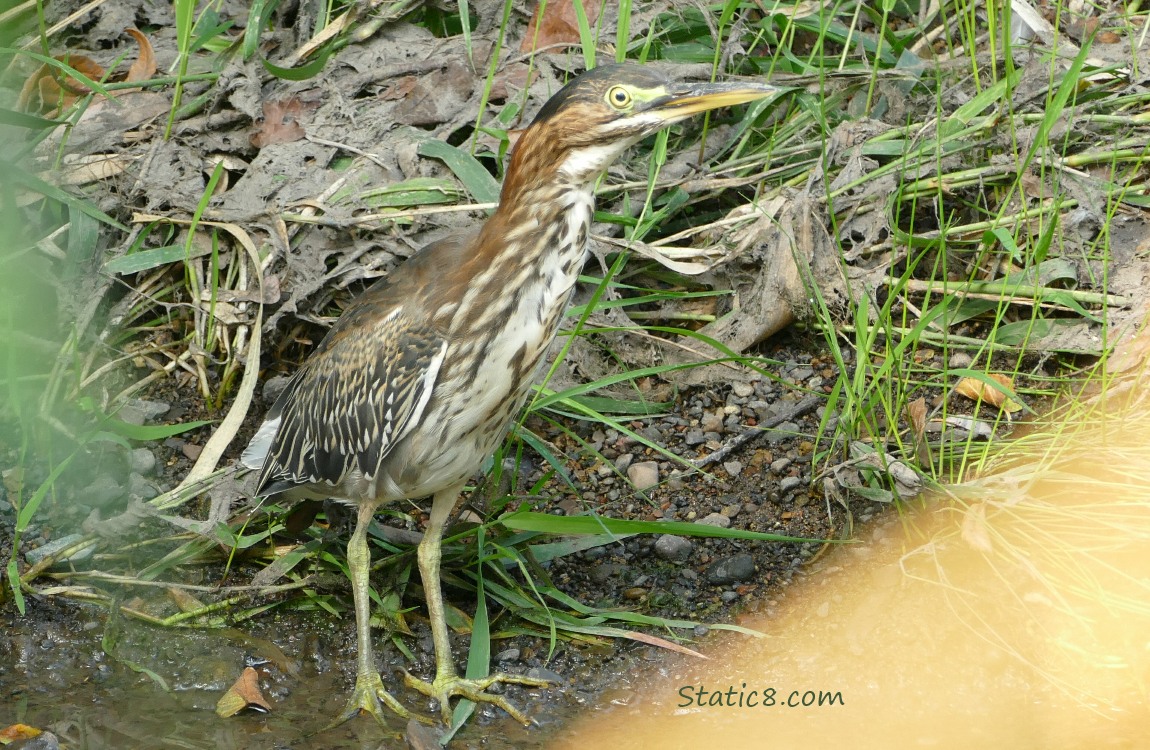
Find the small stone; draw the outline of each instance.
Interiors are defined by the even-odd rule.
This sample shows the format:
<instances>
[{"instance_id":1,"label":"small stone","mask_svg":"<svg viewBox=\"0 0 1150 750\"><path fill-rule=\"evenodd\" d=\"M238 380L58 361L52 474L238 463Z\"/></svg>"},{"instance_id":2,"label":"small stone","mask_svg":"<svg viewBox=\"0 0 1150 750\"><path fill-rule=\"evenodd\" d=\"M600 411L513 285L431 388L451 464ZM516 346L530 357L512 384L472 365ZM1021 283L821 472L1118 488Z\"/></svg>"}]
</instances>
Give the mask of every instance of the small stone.
<instances>
[{"instance_id":1,"label":"small stone","mask_svg":"<svg viewBox=\"0 0 1150 750\"><path fill-rule=\"evenodd\" d=\"M157 462L156 458L152 451L147 448L138 448L130 451L128 455L128 459L130 470L135 473L142 475L149 475L155 472Z\"/></svg>"},{"instance_id":2,"label":"small stone","mask_svg":"<svg viewBox=\"0 0 1150 750\"><path fill-rule=\"evenodd\" d=\"M264 382L261 397L264 402L269 405L273 404L278 398L291 381L291 376L280 375L269 378Z\"/></svg>"},{"instance_id":3,"label":"small stone","mask_svg":"<svg viewBox=\"0 0 1150 750\"><path fill-rule=\"evenodd\" d=\"M615 469L621 473L626 472L633 462L634 455L630 453L621 453L614 461Z\"/></svg>"},{"instance_id":4,"label":"small stone","mask_svg":"<svg viewBox=\"0 0 1150 750\"><path fill-rule=\"evenodd\" d=\"M725 516L732 519L738 515L742 508L741 502L723 506L721 513Z\"/></svg>"},{"instance_id":5,"label":"small stone","mask_svg":"<svg viewBox=\"0 0 1150 750\"><path fill-rule=\"evenodd\" d=\"M797 488L802 484L802 480L798 477L789 476L782 479L780 483L780 490L783 492L788 492Z\"/></svg>"},{"instance_id":6,"label":"small stone","mask_svg":"<svg viewBox=\"0 0 1150 750\"><path fill-rule=\"evenodd\" d=\"M680 563L686 561L690 556L693 550L693 543L683 537L667 534L659 536L654 546L655 554L660 558L672 562Z\"/></svg>"},{"instance_id":7,"label":"small stone","mask_svg":"<svg viewBox=\"0 0 1150 750\"><path fill-rule=\"evenodd\" d=\"M721 600L725 603L728 604L732 603L738 599L739 595L734 591L727 590L729 591L723 591L720 595Z\"/></svg>"},{"instance_id":8,"label":"small stone","mask_svg":"<svg viewBox=\"0 0 1150 750\"><path fill-rule=\"evenodd\" d=\"M543 667L533 667L527 671L527 676L534 679L541 679L558 685L567 683L565 678L553 671Z\"/></svg>"},{"instance_id":9,"label":"small stone","mask_svg":"<svg viewBox=\"0 0 1150 750\"><path fill-rule=\"evenodd\" d=\"M684 438L684 442L689 446L699 445L705 442L706 438L703 431L699 429L693 429L688 431Z\"/></svg>"},{"instance_id":10,"label":"small stone","mask_svg":"<svg viewBox=\"0 0 1150 750\"><path fill-rule=\"evenodd\" d=\"M611 563L607 563L591 568L589 575L592 581L596 583L605 583L610 577L619 573L623 566Z\"/></svg>"},{"instance_id":11,"label":"small stone","mask_svg":"<svg viewBox=\"0 0 1150 750\"><path fill-rule=\"evenodd\" d=\"M765 436L769 444L777 444L785 440L791 439L800 434L800 429L796 422L790 421L782 423L775 428L765 430Z\"/></svg>"},{"instance_id":12,"label":"small stone","mask_svg":"<svg viewBox=\"0 0 1150 750\"><path fill-rule=\"evenodd\" d=\"M706 575L708 582L715 585L724 585L748 580L754 576L755 566L753 557L747 553L718 560L707 568Z\"/></svg>"},{"instance_id":13,"label":"small stone","mask_svg":"<svg viewBox=\"0 0 1150 750\"><path fill-rule=\"evenodd\" d=\"M640 587L633 587L624 590L622 593L623 598L630 600L639 600L644 599L647 595L647 589Z\"/></svg>"},{"instance_id":14,"label":"small stone","mask_svg":"<svg viewBox=\"0 0 1150 750\"><path fill-rule=\"evenodd\" d=\"M968 353L959 351L951 351L949 358L949 368L954 369L967 368L971 367L973 361L971 357Z\"/></svg>"},{"instance_id":15,"label":"small stone","mask_svg":"<svg viewBox=\"0 0 1150 750\"><path fill-rule=\"evenodd\" d=\"M723 416L722 412L716 413L706 412L703 416L701 422L701 427L705 433L722 433L724 429Z\"/></svg>"},{"instance_id":16,"label":"small stone","mask_svg":"<svg viewBox=\"0 0 1150 750\"><path fill-rule=\"evenodd\" d=\"M754 387L752 383L742 382L736 382L732 384L732 391L737 397L746 398L754 394Z\"/></svg>"},{"instance_id":17,"label":"small stone","mask_svg":"<svg viewBox=\"0 0 1150 750\"><path fill-rule=\"evenodd\" d=\"M35 549L28 551L25 556L28 563L35 565L47 558L81 541L84 537L79 534L71 534L51 541ZM72 563L83 561L91 557L94 551L94 546L89 546L65 558L59 559L57 563L67 562Z\"/></svg>"},{"instance_id":18,"label":"small stone","mask_svg":"<svg viewBox=\"0 0 1150 750\"><path fill-rule=\"evenodd\" d=\"M696 523L723 528L729 528L731 525L731 519L727 516L720 513L712 513L697 521Z\"/></svg>"},{"instance_id":19,"label":"small stone","mask_svg":"<svg viewBox=\"0 0 1150 750\"><path fill-rule=\"evenodd\" d=\"M520 649L516 648L509 648L496 655L496 662L513 662L519 660L521 653Z\"/></svg>"},{"instance_id":20,"label":"small stone","mask_svg":"<svg viewBox=\"0 0 1150 750\"><path fill-rule=\"evenodd\" d=\"M115 416L127 423L135 425L142 425L146 422L169 411L172 406L166 402L138 399L128 399Z\"/></svg>"},{"instance_id":21,"label":"small stone","mask_svg":"<svg viewBox=\"0 0 1150 750\"><path fill-rule=\"evenodd\" d=\"M813 369L808 366L802 366L792 369L791 376L796 382L800 383L812 377L814 373Z\"/></svg>"},{"instance_id":22,"label":"small stone","mask_svg":"<svg viewBox=\"0 0 1150 750\"><path fill-rule=\"evenodd\" d=\"M658 463L651 461L633 464L628 468L627 473L629 479L636 490L644 491L657 485L659 481L659 476Z\"/></svg>"},{"instance_id":23,"label":"small stone","mask_svg":"<svg viewBox=\"0 0 1150 750\"><path fill-rule=\"evenodd\" d=\"M723 463L723 467L730 477L735 477L740 475L744 468L741 462L732 460Z\"/></svg>"},{"instance_id":24,"label":"small stone","mask_svg":"<svg viewBox=\"0 0 1150 750\"><path fill-rule=\"evenodd\" d=\"M123 499L127 493L120 482L108 475L99 475L85 488L78 494L77 498L86 505L94 507L103 507Z\"/></svg>"},{"instance_id":25,"label":"small stone","mask_svg":"<svg viewBox=\"0 0 1150 750\"><path fill-rule=\"evenodd\" d=\"M147 501L156 497L160 494L158 489L148 480L139 474L134 473L129 476L129 497Z\"/></svg>"},{"instance_id":26,"label":"small stone","mask_svg":"<svg viewBox=\"0 0 1150 750\"><path fill-rule=\"evenodd\" d=\"M776 474L780 474L784 471L791 465L792 461L789 457L783 457L773 461L770 465L770 470Z\"/></svg>"}]
</instances>

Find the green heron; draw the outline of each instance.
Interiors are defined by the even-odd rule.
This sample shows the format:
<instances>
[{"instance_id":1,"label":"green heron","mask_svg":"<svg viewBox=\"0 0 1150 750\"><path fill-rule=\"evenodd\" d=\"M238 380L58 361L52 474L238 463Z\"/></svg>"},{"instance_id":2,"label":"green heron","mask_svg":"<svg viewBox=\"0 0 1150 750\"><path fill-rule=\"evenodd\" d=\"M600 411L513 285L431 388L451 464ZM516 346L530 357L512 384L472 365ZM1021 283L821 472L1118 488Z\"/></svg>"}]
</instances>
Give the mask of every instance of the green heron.
<instances>
[{"instance_id":1,"label":"green heron","mask_svg":"<svg viewBox=\"0 0 1150 750\"><path fill-rule=\"evenodd\" d=\"M279 397L240 461L250 468L261 469L256 495L339 499L357 506L357 526L346 547L357 623L358 662L355 689L339 720L364 711L383 721L381 702L404 717L410 714L384 688L372 655L369 618L369 523L381 504L432 496L429 524L416 552L434 641L436 672L430 683L405 673L405 684L437 701L445 721L450 722L452 696L497 705L525 724L528 719L503 696L486 692L496 682L546 687L547 681L500 673L475 680L459 677L453 663L439 575L442 533L466 483L497 446L527 397L555 334L584 261L597 179L627 147L658 130L702 111L758 100L779 90L764 84L678 82L636 63L600 66L572 80L548 101L517 142L507 170L498 208L474 236L429 244L356 299L345 311Z\"/></svg>"}]
</instances>

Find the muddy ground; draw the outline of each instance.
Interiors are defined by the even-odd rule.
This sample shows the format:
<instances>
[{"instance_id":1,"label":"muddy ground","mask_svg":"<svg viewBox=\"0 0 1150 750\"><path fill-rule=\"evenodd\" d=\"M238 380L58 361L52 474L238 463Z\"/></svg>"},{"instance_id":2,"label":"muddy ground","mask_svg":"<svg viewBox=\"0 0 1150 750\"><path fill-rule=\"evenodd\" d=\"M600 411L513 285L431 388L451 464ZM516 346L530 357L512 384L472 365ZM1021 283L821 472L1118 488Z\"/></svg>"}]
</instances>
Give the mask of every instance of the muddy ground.
<instances>
[{"instance_id":1,"label":"muddy ground","mask_svg":"<svg viewBox=\"0 0 1150 750\"><path fill-rule=\"evenodd\" d=\"M9 597L0 608L0 726L18 722L49 729L68 747L303 748L395 747L406 730L399 720L382 729L365 718L325 731L353 683L355 638L347 582L331 564L310 585L339 614L282 607L217 630L156 627L83 602L83 585L115 597L114 603L164 617L176 607L163 585L60 576L66 592L42 575L21 617ZM137 92L128 107L107 110L71 133L71 149L131 156L90 195L104 211L191 215L206 188L205 159L226 165L226 187L210 207L212 219L244 227L258 238L279 239L276 211L333 189L332 174L315 167L366 149L373 153L346 175L365 184L451 176L436 161L418 157L417 144L429 135L458 144L473 135L478 74L441 61L468 59L461 40L407 25L390 28L341 63L340 76L320 82L281 83L269 97L241 62L224 71L231 85L191 87L188 98L204 96L203 109L180 123L171 141L155 136L169 93ZM820 335L791 330L746 349L763 370L711 374L693 383L644 380L642 398L668 406L656 416L626 419L627 426L677 456L675 461L601 425L573 420L526 423L562 455L573 487L553 479L525 503L543 512L569 516L589 510L614 518L704 523L811 539L859 539L881 543L896 516L889 505L825 490L816 439L835 425L822 403L794 414L806 398L826 396L839 375ZM737 622L742 612L770 612L792 580L816 564L822 543L775 543L643 535L555 560L544 570L560 589L584 604L696 620L695 642L734 636L710 630L706 623ZM347 299L425 243L482 219L482 211L439 214L374 230L357 225L363 205L332 200L322 222L293 224L292 244L269 264L263 381L291 372ZM95 557L64 566L79 572L144 568L171 550L174 520L123 511L172 488L188 474L214 430L214 424L162 440L93 444L64 473L14 553L24 570L45 547L78 530L109 533L108 519L132 523ZM642 666L685 657L626 640L580 644L509 632L494 643L496 667L558 679L559 688L543 692L507 687L507 694L539 722L527 730L483 707L455 742L458 747L545 747L573 713L629 697L616 690L618 677ZM54 301L108 359L148 347L107 343L135 301L121 276L92 272L57 288ZM146 426L219 418L227 405L209 406L185 371L131 394L119 418ZM164 28L172 21L166 6L137 9L109 3L77 27L65 41L108 63L123 53L119 29L132 24ZM418 595L409 595L410 662L380 629L375 653L387 685L411 708L430 714L426 700L401 688L394 674L402 666L426 677L433 666L430 637ZM207 600L216 586L248 584L267 564L241 556L174 567L160 579L202 587ZM559 63L528 66L515 59L499 71L493 101L508 102L526 91L537 106L561 79ZM247 663L258 663L273 712L218 719L215 704ZM16 509L7 499L14 482L37 486L51 463L34 461L0 487L0 559L9 560ZM612 361L593 345L584 345L558 377L568 383L600 375ZM223 464L231 465L272 399L263 386ZM549 467L529 452L517 464L518 484L497 489L525 495ZM1115 256L1129 259L1146 239L1143 223L1115 224ZM90 268L123 256L139 235L101 238ZM965 354L922 351L919 366L941 370L975 366ZM108 398L149 370L130 360L95 399ZM332 516L321 553L340 559L347 529ZM401 508L387 524L417 531L423 519L417 508ZM213 499L202 498L179 509L180 520L211 517ZM650 347L612 342L628 365L641 367ZM7 466L24 465L25 447L16 440L0 446ZM162 33L152 39L162 68L174 58L172 38ZM251 593L237 607L280 602L287 594ZM688 462L731 448L703 472L689 470ZM1045 374L1055 363L1034 355L1019 368ZM246 477L238 476L227 502L243 508ZM696 156L681 155L666 168L687 175ZM451 602L470 612L469 592L449 588ZM493 34L489 25L475 31L478 58ZM495 630L514 631L514 618L495 611ZM456 636L456 662L466 659L467 637ZM156 335L177 340L187 331L172 327ZM926 389L927 408L939 406L941 395ZM636 19L636 35L651 18ZM386 574L372 581L386 591ZM436 49L434 65L421 52ZM304 121L307 139L292 127ZM719 198L716 215L731 206Z\"/></svg>"}]
</instances>

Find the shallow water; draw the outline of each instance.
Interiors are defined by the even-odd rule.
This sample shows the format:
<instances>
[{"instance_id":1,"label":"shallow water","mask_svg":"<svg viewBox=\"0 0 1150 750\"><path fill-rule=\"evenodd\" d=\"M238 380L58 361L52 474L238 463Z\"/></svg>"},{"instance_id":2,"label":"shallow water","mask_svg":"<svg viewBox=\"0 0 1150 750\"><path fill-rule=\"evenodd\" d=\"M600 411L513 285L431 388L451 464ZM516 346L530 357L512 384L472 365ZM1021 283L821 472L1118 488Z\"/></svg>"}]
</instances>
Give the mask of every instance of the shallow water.
<instances>
[{"instance_id":1,"label":"shallow water","mask_svg":"<svg viewBox=\"0 0 1150 750\"><path fill-rule=\"evenodd\" d=\"M870 545L842 548L821 561L820 571L791 590L775 618L748 618L744 623L768 634L763 640L734 639L708 652L713 660L701 664L678 661L638 675L614 693L620 705L603 704L560 732L552 747L589 749L758 747L865 748L1150 748L1150 413L1143 400L1103 419L1094 414L1080 424L1064 425L1055 440L1036 439L1040 454L1020 457L1007 472L958 488L963 503L944 502L879 532Z\"/></svg>"}]
</instances>

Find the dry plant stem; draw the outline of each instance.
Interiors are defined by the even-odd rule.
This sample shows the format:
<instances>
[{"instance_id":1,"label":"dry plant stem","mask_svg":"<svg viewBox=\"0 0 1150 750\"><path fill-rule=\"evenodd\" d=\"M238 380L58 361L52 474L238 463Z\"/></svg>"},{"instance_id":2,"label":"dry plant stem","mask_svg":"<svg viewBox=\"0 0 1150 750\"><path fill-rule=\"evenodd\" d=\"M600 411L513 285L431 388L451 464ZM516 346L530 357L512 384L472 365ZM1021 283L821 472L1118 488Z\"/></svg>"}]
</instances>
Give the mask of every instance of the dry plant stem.
<instances>
[{"instance_id":1,"label":"dry plant stem","mask_svg":"<svg viewBox=\"0 0 1150 750\"><path fill-rule=\"evenodd\" d=\"M293 591L312 585L313 581L310 576L291 583L274 586L217 586L186 584L163 581L146 580L97 571L63 571L43 574L43 577L59 580L91 580L118 584L120 585L182 590L192 592L232 594L250 593L275 594Z\"/></svg>"},{"instance_id":2,"label":"dry plant stem","mask_svg":"<svg viewBox=\"0 0 1150 750\"><path fill-rule=\"evenodd\" d=\"M700 469L725 459L727 456L766 434L768 430L778 425L804 416L817 408L820 404L824 403L824 399L816 396L806 398L784 413L777 415L766 420L755 428L745 431L719 449L704 457L697 459L692 462L695 467Z\"/></svg>"}]
</instances>

